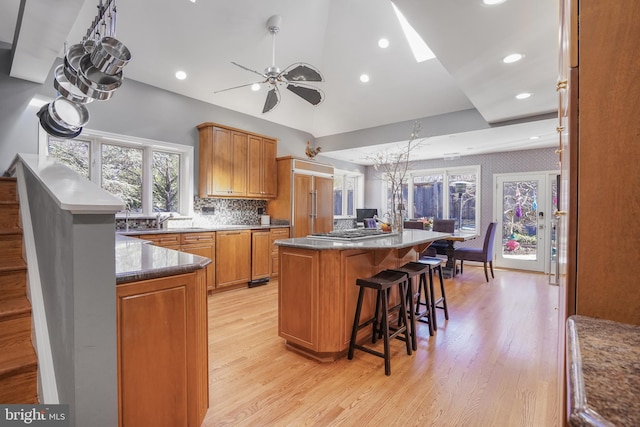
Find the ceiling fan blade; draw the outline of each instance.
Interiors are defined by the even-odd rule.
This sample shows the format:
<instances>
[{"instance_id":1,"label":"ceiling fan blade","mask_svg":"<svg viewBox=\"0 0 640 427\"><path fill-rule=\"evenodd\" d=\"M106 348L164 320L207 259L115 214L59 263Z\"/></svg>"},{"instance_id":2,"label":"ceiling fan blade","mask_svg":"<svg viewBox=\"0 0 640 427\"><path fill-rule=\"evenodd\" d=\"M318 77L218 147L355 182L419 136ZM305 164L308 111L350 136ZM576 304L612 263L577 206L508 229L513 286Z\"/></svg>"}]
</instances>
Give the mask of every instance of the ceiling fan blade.
<instances>
[{"instance_id":1,"label":"ceiling fan blade","mask_svg":"<svg viewBox=\"0 0 640 427\"><path fill-rule=\"evenodd\" d=\"M320 82L324 81L322 76L318 69L313 66L309 64L303 63L294 63L286 68L281 74L286 80L295 82L300 81L307 81Z\"/></svg>"},{"instance_id":2,"label":"ceiling fan blade","mask_svg":"<svg viewBox=\"0 0 640 427\"><path fill-rule=\"evenodd\" d=\"M262 112L263 114L270 111L278 105L280 101L280 95L279 91L276 86L272 86L274 87L268 92Z\"/></svg>"},{"instance_id":3,"label":"ceiling fan blade","mask_svg":"<svg viewBox=\"0 0 640 427\"><path fill-rule=\"evenodd\" d=\"M324 97L324 93L320 90L314 87L300 84L289 83L287 85L287 89L304 99L313 105L317 105L323 101Z\"/></svg>"},{"instance_id":4,"label":"ceiling fan blade","mask_svg":"<svg viewBox=\"0 0 640 427\"><path fill-rule=\"evenodd\" d=\"M254 83L250 83L228 88L212 92L214 93L214 94L231 90L244 87L251 86L256 83L258 84L265 83L263 82L256 82Z\"/></svg>"},{"instance_id":5,"label":"ceiling fan blade","mask_svg":"<svg viewBox=\"0 0 640 427\"><path fill-rule=\"evenodd\" d=\"M266 79L267 77L266 75L257 71L244 66L235 62L231 61L231 63L247 71L257 74Z\"/></svg>"}]
</instances>

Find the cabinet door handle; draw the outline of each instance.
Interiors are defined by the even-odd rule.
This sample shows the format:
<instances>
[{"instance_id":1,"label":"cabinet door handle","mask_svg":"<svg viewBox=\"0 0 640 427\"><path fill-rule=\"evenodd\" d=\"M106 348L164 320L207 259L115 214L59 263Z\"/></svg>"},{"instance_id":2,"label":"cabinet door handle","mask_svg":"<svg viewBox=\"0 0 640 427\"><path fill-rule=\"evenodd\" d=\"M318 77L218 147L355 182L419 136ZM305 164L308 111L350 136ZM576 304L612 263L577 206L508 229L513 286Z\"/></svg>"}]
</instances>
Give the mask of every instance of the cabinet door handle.
<instances>
[{"instance_id":1,"label":"cabinet door handle","mask_svg":"<svg viewBox=\"0 0 640 427\"><path fill-rule=\"evenodd\" d=\"M554 212L554 216L556 217L563 216L564 216L568 213L565 211L557 210Z\"/></svg>"}]
</instances>

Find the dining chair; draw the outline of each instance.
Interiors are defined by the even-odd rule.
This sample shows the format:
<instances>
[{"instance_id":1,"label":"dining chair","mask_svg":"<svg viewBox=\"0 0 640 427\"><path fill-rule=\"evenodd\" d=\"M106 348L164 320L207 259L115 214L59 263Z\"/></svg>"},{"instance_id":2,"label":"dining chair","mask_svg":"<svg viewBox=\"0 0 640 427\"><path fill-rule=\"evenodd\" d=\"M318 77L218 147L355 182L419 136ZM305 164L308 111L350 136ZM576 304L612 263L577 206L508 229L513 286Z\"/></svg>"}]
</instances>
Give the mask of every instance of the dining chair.
<instances>
[{"instance_id":1,"label":"dining chair","mask_svg":"<svg viewBox=\"0 0 640 427\"><path fill-rule=\"evenodd\" d=\"M455 229L455 220L449 219L434 219L432 229L435 232L454 233ZM436 256L436 254L443 255L447 255L447 250L449 246L449 242L446 240L437 240L432 243L428 249L430 251L425 255L432 256Z\"/></svg>"},{"instance_id":2,"label":"dining chair","mask_svg":"<svg viewBox=\"0 0 640 427\"><path fill-rule=\"evenodd\" d=\"M494 278L493 262L494 250L494 243L497 224L496 222L491 222L488 227L485 236L484 243L482 248L456 248L454 251L454 257L456 261L460 259L460 273L463 274L463 262L466 261L483 262L486 281L489 282L487 267L489 263L492 278Z\"/></svg>"}]
</instances>

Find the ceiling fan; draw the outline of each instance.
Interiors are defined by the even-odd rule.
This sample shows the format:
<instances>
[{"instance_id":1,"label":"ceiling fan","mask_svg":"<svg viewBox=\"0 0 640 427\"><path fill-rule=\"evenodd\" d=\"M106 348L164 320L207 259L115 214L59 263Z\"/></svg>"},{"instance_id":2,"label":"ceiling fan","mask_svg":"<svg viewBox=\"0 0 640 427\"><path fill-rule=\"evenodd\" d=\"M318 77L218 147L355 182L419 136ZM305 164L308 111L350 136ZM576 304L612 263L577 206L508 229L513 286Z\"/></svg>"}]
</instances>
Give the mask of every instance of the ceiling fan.
<instances>
[{"instance_id":1,"label":"ceiling fan","mask_svg":"<svg viewBox=\"0 0 640 427\"><path fill-rule=\"evenodd\" d=\"M262 113L266 113L274 109L280 103L280 93L278 86L286 85L287 89L294 93L313 105L317 105L323 101L324 97L324 93L319 89L303 82L320 82L324 81L318 69L311 65L301 62L292 64L282 70L275 65L275 42L276 36L279 31L282 20L281 15L273 15L267 21L267 29L273 38L272 47L272 65L266 68L263 73L256 71L232 61L233 64L243 69L261 76L264 80L257 82L241 85L213 92L218 93L230 90L254 85L255 84L267 84L269 88Z\"/></svg>"}]
</instances>

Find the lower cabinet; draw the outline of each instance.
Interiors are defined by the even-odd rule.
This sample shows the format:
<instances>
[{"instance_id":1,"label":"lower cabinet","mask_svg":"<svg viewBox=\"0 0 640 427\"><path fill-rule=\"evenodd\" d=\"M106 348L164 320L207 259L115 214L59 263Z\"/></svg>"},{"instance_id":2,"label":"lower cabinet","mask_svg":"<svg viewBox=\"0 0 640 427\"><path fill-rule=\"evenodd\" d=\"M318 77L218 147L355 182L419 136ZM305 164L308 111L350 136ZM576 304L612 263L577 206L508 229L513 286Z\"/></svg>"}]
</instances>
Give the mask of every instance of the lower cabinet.
<instances>
[{"instance_id":1,"label":"lower cabinet","mask_svg":"<svg viewBox=\"0 0 640 427\"><path fill-rule=\"evenodd\" d=\"M275 243L276 240L289 238L290 235L289 228L276 228L270 230L271 246L271 262L270 277L277 277L279 273L279 268L278 247Z\"/></svg>"},{"instance_id":2,"label":"lower cabinet","mask_svg":"<svg viewBox=\"0 0 640 427\"><path fill-rule=\"evenodd\" d=\"M267 279L270 277L271 257L271 246L270 231L252 231L252 243L251 280L254 281L262 279Z\"/></svg>"},{"instance_id":3,"label":"lower cabinet","mask_svg":"<svg viewBox=\"0 0 640 427\"><path fill-rule=\"evenodd\" d=\"M208 382L207 294L204 268L196 272L117 285L116 289L117 329L117 354L119 426L200 426L209 405Z\"/></svg>"},{"instance_id":4,"label":"lower cabinet","mask_svg":"<svg viewBox=\"0 0 640 427\"><path fill-rule=\"evenodd\" d=\"M216 234L216 289L243 283L246 284L251 280L251 230L238 230L236 231L217 231Z\"/></svg>"},{"instance_id":5,"label":"lower cabinet","mask_svg":"<svg viewBox=\"0 0 640 427\"><path fill-rule=\"evenodd\" d=\"M181 233L181 251L184 252L205 257L211 259L212 262L205 267L206 273L207 290L210 291L215 289L215 232L199 232L197 233Z\"/></svg>"}]
</instances>

